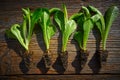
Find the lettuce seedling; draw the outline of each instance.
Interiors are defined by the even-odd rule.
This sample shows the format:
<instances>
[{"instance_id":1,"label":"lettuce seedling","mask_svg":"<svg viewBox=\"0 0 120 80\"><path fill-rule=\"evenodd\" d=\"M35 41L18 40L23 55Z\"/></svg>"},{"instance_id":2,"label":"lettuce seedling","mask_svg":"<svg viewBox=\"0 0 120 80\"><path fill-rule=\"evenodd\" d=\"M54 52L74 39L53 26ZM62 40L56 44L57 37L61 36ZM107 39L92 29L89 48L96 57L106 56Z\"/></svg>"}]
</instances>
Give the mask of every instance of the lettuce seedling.
<instances>
[{"instance_id":1,"label":"lettuce seedling","mask_svg":"<svg viewBox=\"0 0 120 80\"><path fill-rule=\"evenodd\" d=\"M66 68L67 62L67 57L65 58L66 57L64 56L68 54L66 49L68 40L70 36L75 30L77 26L76 25L75 21L71 19L68 19L67 9L65 5L63 5L63 10L64 11L60 10L56 12L54 17L55 21L59 27L60 30L62 35L62 48L61 52L63 52L59 55L61 55L61 59L63 64L63 67Z\"/></svg>"},{"instance_id":2,"label":"lettuce seedling","mask_svg":"<svg viewBox=\"0 0 120 80\"><path fill-rule=\"evenodd\" d=\"M106 44L109 32L113 22L113 20L114 22L117 17L119 13L119 8L118 10L117 6L111 6L111 7L107 9L107 12L106 10L104 17L102 14L98 9L92 6L89 6L89 9L93 12L96 14L94 15L98 14L100 18L96 23L95 23L100 32L102 41L102 51L99 53L103 53L101 55L101 59L102 61L106 61L106 59L108 55L108 51L106 49Z\"/></svg>"},{"instance_id":3,"label":"lettuce seedling","mask_svg":"<svg viewBox=\"0 0 120 80\"><path fill-rule=\"evenodd\" d=\"M85 62L86 64L88 54L87 47L87 43L89 36L90 31L91 31L94 26L94 21L95 23L98 19L99 20L100 17L97 15L91 16L91 15L87 7L82 6L82 8L80 12L75 14L70 18L73 18L75 20L78 25L78 31L74 34L74 38L78 43L80 48L81 58L81 65L84 66Z\"/></svg>"},{"instance_id":4,"label":"lettuce seedling","mask_svg":"<svg viewBox=\"0 0 120 80\"><path fill-rule=\"evenodd\" d=\"M74 18L73 16L74 21L75 19L78 25L79 29L74 35L74 38L78 43L81 50L86 51L87 50L86 46L87 48L87 43L90 31L92 30L93 26L93 24L90 13L88 9L86 7L82 6L82 9L80 13L73 15L75 16ZM79 16L77 16L74 15L78 15Z\"/></svg>"},{"instance_id":5,"label":"lettuce seedling","mask_svg":"<svg viewBox=\"0 0 120 80\"><path fill-rule=\"evenodd\" d=\"M51 18L50 20L51 15L55 13L55 12L59 10L59 8L53 8L49 10L50 9L45 8L41 8L42 11L41 16L39 19L39 24L42 30L43 36L44 41L46 50L44 54L43 53L44 57L43 55L45 62L45 64L47 68L50 68L52 62L51 61L51 56L49 48L50 42L51 37L56 33L56 28L53 24Z\"/></svg>"},{"instance_id":6,"label":"lettuce seedling","mask_svg":"<svg viewBox=\"0 0 120 80\"><path fill-rule=\"evenodd\" d=\"M105 13L104 17L105 21L105 27L103 41L103 50L106 50L106 40L107 42L108 35L110 31L110 29L112 25L113 21L115 21L115 20L119 14L119 10L117 6L113 6L109 8L108 9Z\"/></svg>"},{"instance_id":7,"label":"lettuce seedling","mask_svg":"<svg viewBox=\"0 0 120 80\"><path fill-rule=\"evenodd\" d=\"M26 51L26 54L24 55L28 55L29 51L29 44L32 36L35 23L38 21L41 11L40 9L37 9L32 13L29 8L25 9L24 8L22 9L23 13L23 21L22 25L16 24L12 25L10 29L5 31L7 32L6 33L8 37L12 38L17 39L22 46Z\"/></svg>"}]
</instances>

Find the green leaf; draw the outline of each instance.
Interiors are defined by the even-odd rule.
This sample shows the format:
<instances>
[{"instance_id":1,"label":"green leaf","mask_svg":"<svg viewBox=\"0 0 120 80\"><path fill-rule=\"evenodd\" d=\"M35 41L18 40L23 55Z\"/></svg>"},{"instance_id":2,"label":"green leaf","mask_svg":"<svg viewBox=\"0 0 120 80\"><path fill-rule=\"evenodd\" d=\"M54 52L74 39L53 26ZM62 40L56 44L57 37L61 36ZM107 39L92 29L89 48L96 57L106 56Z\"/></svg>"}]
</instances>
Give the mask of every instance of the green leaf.
<instances>
[{"instance_id":1,"label":"green leaf","mask_svg":"<svg viewBox=\"0 0 120 80\"><path fill-rule=\"evenodd\" d=\"M65 24L64 17L64 13L62 11L58 11L58 13L57 11L54 17L55 20L59 27L62 33L64 31L65 27L64 28Z\"/></svg>"},{"instance_id":2,"label":"green leaf","mask_svg":"<svg viewBox=\"0 0 120 80\"><path fill-rule=\"evenodd\" d=\"M22 31L23 31L22 35L24 37L24 39L26 39L25 42L26 44L29 44L30 41L30 38L31 38L32 34L30 34L31 33L31 13L29 8L26 8L26 9L22 8L22 11L23 11L23 18L24 20L23 20ZM27 39L26 38L27 38Z\"/></svg>"},{"instance_id":3,"label":"green leaf","mask_svg":"<svg viewBox=\"0 0 120 80\"><path fill-rule=\"evenodd\" d=\"M82 6L82 10L87 18L89 18L91 16L89 10L86 8L88 7Z\"/></svg>"},{"instance_id":4,"label":"green leaf","mask_svg":"<svg viewBox=\"0 0 120 80\"><path fill-rule=\"evenodd\" d=\"M63 47L62 52L63 52L67 51L66 50L67 43L70 36L75 30L77 26L76 25L75 21L73 20L68 20L68 22L66 23L64 32L61 34L63 34L62 39L62 47L63 45L62 49Z\"/></svg>"},{"instance_id":5,"label":"green leaf","mask_svg":"<svg viewBox=\"0 0 120 80\"><path fill-rule=\"evenodd\" d=\"M42 8L42 15L41 15L39 23L43 33L44 42L46 46L46 49L49 49L49 43L47 31L48 28L50 23L50 18L48 9Z\"/></svg>"},{"instance_id":6,"label":"green leaf","mask_svg":"<svg viewBox=\"0 0 120 80\"><path fill-rule=\"evenodd\" d=\"M11 29L11 32L17 39L23 47L27 50L28 50L28 46L25 45L24 40L21 34L20 27L20 25L16 24L15 24L11 27L10 31Z\"/></svg>"},{"instance_id":7,"label":"green leaf","mask_svg":"<svg viewBox=\"0 0 120 80\"><path fill-rule=\"evenodd\" d=\"M105 27L106 25L105 29L106 33L108 33L113 22L117 17L119 14L119 9L115 6L113 6L109 8L105 13Z\"/></svg>"},{"instance_id":8,"label":"green leaf","mask_svg":"<svg viewBox=\"0 0 120 80\"><path fill-rule=\"evenodd\" d=\"M65 30L64 33L67 33L65 34L70 35L76 28L76 24L74 20L68 20L68 21L65 26Z\"/></svg>"},{"instance_id":9,"label":"green leaf","mask_svg":"<svg viewBox=\"0 0 120 80\"><path fill-rule=\"evenodd\" d=\"M29 8L24 9L23 7L22 9L23 13L25 14L29 14L30 10Z\"/></svg>"},{"instance_id":10,"label":"green leaf","mask_svg":"<svg viewBox=\"0 0 120 80\"><path fill-rule=\"evenodd\" d=\"M83 13L76 13L72 15L69 19L77 20L82 14L83 16Z\"/></svg>"},{"instance_id":11,"label":"green leaf","mask_svg":"<svg viewBox=\"0 0 120 80\"><path fill-rule=\"evenodd\" d=\"M28 24L29 27L28 38L29 42L31 38L33 33L34 26L40 18L42 14L40 13L42 13L42 9L41 8L37 8L32 14L31 12L31 16L30 14L28 20L29 26Z\"/></svg>"},{"instance_id":12,"label":"green leaf","mask_svg":"<svg viewBox=\"0 0 120 80\"><path fill-rule=\"evenodd\" d=\"M78 27L81 27L78 29L83 30L83 24L85 20L84 16L85 17L84 13L83 15L79 16L79 17L76 22L78 25Z\"/></svg>"},{"instance_id":13,"label":"green leaf","mask_svg":"<svg viewBox=\"0 0 120 80\"><path fill-rule=\"evenodd\" d=\"M102 20L101 16L102 15L96 14L92 16L91 19L95 25L96 25L100 32L101 36L102 39L103 37L104 32L103 34L104 31L104 24L102 24ZM103 21L104 23L104 20Z\"/></svg>"},{"instance_id":14,"label":"green leaf","mask_svg":"<svg viewBox=\"0 0 120 80\"><path fill-rule=\"evenodd\" d=\"M106 50L106 41L111 27L113 22L117 17L119 14L119 8L118 10L117 6L113 6L109 8L108 9L105 13L105 17L104 15L105 21L105 29L103 41L103 50Z\"/></svg>"},{"instance_id":15,"label":"green leaf","mask_svg":"<svg viewBox=\"0 0 120 80\"><path fill-rule=\"evenodd\" d=\"M102 15L102 14L98 9L94 7L89 5L88 8L90 10L100 15Z\"/></svg>"},{"instance_id":16,"label":"green leaf","mask_svg":"<svg viewBox=\"0 0 120 80\"><path fill-rule=\"evenodd\" d=\"M83 49L83 42L82 44L83 40L83 32L82 31L78 31L77 33L76 31L73 38L78 42L80 49Z\"/></svg>"},{"instance_id":17,"label":"green leaf","mask_svg":"<svg viewBox=\"0 0 120 80\"><path fill-rule=\"evenodd\" d=\"M99 20L95 23L100 32L101 36L101 38L102 38L104 30L103 28L102 30L102 25L100 20Z\"/></svg>"},{"instance_id":18,"label":"green leaf","mask_svg":"<svg viewBox=\"0 0 120 80\"><path fill-rule=\"evenodd\" d=\"M68 19L68 15L66 6L63 4L63 9L64 17L65 25L67 23Z\"/></svg>"},{"instance_id":19,"label":"green leaf","mask_svg":"<svg viewBox=\"0 0 120 80\"><path fill-rule=\"evenodd\" d=\"M51 8L49 11L50 15L51 15L57 12L57 11L61 11L60 10L59 8Z\"/></svg>"},{"instance_id":20,"label":"green leaf","mask_svg":"<svg viewBox=\"0 0 120 80\"><path fill-rule=\"evenodd\" d=\"M37 8L32 14L31 18L32 24L31 22L32 25L30 26L34 27L34 24L37 23L37 22L41 16L42 14L42 9L41 8ZM33 29L33 28L32 27L32 29Z\"/></svg>"},{"instance_id":21,"label":"green leaf","mask_svg":"<svg viewBox=\"0 0 120 80\"><path fill-rule=\"evenodd\" d=\"M56 31L56 27L53 25L49 25L48 30L47 28L48 40L50 40L50 38L54 35Z\"/></svg>"},{"instance_id":22,"label":"green leaf","mask_svg":"<svg viewBox=\"0 0 120 80\"><path fill-rule=\"evenodd\" d=\"M28 46L31 39L34 27L35 23L40 19L41 13L42 10L38 8L39 9L36 9L32 14L29 8L23 9L25 8L22 9L23 13L23 22L21 26L17 24L15 24L9 29L11 30L6 31L7 35L8 33L11 34L7 36L11 36L18 40L23 47L28 51Z\"/></svg>"},{"instance_id":23,"label":"green leaf","mask_svg":"<svg viewBox=\"0 0 120 80\"><path fill-rule=\"evenodd\" d=\"M43 27L46 31L46 29L50 23L50 19L49 12L47 10L43 9L42 15L41 18L41 22L44 26Z\"/></svg>"},{"instance_id":24,"label":"green leaf","mask_svg":"<svg viewBox=\"0 0 120 80\"><path fill-rule=\"evenodd\" d=\"M94 23L95 23L101 18L99 14L95 14L95 15L91 17L91 18L93 22Z\"/></svg>"},{"instance_id":25,"label":"green leaf","mask_svg":"<svg viewBox=\"0 0 120 80\"><path fill-rule=\"evenodd\" d=\"M93 27L93 24L91 20L89 19L90 20L86 20L83 25L84 34L83 35L83 50L86 50L86 47L89 36L89 34Z\"/></svg>"},{"instance_id":26,"label":"green leaf","mask_svg":"<svg viewBox=\"0 0 120 80\"><path fill-rule=\"evenodd\" d=\"M23 15L27 17L26 19L29 19L31 14L30 13L30 9L28 8L25 9L23 8L22 7Z\"/></svg>"},{"instance_id":27,"label":"green leaf","mask_svg":"<svg viewBox=\"0 0 120 80\"><path fill-rule=\"evenodd\" d=\"M89 9L86 7L82 6L82 11L81 9L82 13L80 16L76 15L75 14L75 18L77 16L76 20L75 21L77 22L79 29L78 27L78 32L75 33L74 38L78 43L80 48L84 50L88 50L85 48L87 47L87 43L89 36L89 34L93 27L94 23L98 21L100 18L99 14L97 14L93 16L91 15Z\"/></svg>"},{"instance_id":28,"label":"green leaf","mask_svg":"<svg viewBox=\"0 0 120 80\"><path fill-rule=\"evenodd\" d=\"M101 23L102 25L103 30L105 26L105 24L104 18L101 12L96 8L92 6L87 7L93 12L96 12L94 13L99 14Z\"/></svg>"},{"instance_id":29,"label":"green leaf","mask_svg":"<svg viewBox=\"0 0 120 80\"><path fill-rule=\"evenodd\" d=\"M27 38L27 34L28 34L27 30L27 26L26 28L27 24L26 20L27 22L26 18L24 18L23 23L21 28L23 29L21 29L22 33L21 34L25 41ZM26 44L26 41L25 42Z\"/></svg>"}]
</instances>

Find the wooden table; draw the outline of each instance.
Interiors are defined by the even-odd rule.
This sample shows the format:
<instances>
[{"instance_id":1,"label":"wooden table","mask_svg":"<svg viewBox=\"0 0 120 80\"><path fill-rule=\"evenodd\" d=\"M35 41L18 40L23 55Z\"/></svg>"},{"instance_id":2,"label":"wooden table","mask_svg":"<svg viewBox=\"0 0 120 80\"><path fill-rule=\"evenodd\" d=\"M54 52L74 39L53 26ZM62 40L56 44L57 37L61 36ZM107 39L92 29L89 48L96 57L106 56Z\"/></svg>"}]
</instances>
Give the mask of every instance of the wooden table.
<instances>
[{"instance_id":1,"label":"wooden table","mask_svg":"<svg viewBox=\"0 0 120 80\"><path fill-rule=\"evenodd\" d=\"M95 51L98 47L98 45L96 48L96 40L95 35L96 37L96 32L92 31L90 34L89 40L87 45L89 45L87 47L90 53L88 60L84 68L80 69L78 61L76 59L76 55L79 50L79 48L77 44L73 39L73 35L71 36L67 46L67 50L69 54L68 62L68 68L65 70L61 68L61 66L57 60L57 56L60 51L61 44L60 40L59 31L53 36L50 42L50 51L52 52L53 56L53 65L50 69L46 69L41 61L42 57L42 55L45 49L43 40L41 32L36 32L34 33L31 41L29 46L30 50L34 52L33 57L34 65L29 69L25 68L22 62L22 59L19 53L22 49L18 41L11 39L7 39L5 36L5 30L10 28L11 25L17 23L21 24L22 22L22 13L21 8L25 8L28 7L32 10L34 10L37 8L45 7L48 8L52 8L54 7L61 8L62 4L66 4L68 11L69 16L73 14L73 13L77 13L81 8L81 6L83 6L92 5L96 7L104 14L104 13L110 5L116 5L120 8L120 0L18 0L1 0L0 3L0 76L1 80L7 79L10 80L60 80L64 80L62 79L69 80L97 80L95 79L102 80L119 80L120 78L120 14L119 16L115 21L112 26L107 42L107 49L109 53L107 61L105 65L101 67L97 63Z\"/></svg>"}]
</instances>

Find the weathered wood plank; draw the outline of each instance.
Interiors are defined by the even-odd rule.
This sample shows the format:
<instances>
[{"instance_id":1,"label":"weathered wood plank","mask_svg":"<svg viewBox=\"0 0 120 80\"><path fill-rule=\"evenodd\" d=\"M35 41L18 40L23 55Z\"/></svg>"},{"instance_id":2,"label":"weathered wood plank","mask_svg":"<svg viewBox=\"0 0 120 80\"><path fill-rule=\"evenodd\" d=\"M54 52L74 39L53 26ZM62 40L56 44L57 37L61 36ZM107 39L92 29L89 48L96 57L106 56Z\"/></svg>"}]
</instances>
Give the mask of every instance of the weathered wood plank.
<instances>
[{"instance_id":1,"label":"weathered wood plank","mask_svg":"<svg viewBox=\"0 0 120 80\"><path fill-rule=\"evenodd\" d=\"M22 0L18 1L14 0L1 0L0 7L0 75L9 75L26 74L24 73L31 74L63 74L61 73L68 74L79 74L77 73L84 74L96 74L94 73L103 74L111 74L111 75L95 75L97 76L89 75L81 75L75 76L69 77L72 75L64 77L65 76L47 76L46 78L53 79L57 79L57 77L61 79L68 79L66 78L73 80L73 77L77 77L77 79L75 80L88 79L100 79L98 80L105 79L111 79L119 80L120 76L118 75L113 76L114 74L120 74L120 34L119 36L120 30L120 26L119 28L120 22L120 15L117 19L113 24L107 41L107 49L109 52L108 58L105 66L104 67L100 67L97 62L95 57L96 43L95 35L97 35L96 32L91 32L90 35L89 40L87 46L89 52L90 50L90 56L89 54L88 60L84 68L81 70L79 66L80 66L79 61L75 60L77 53L78 50L79 52L79 48L76 42L72 39L73 37L72 35L68 43L67 48L67 49L69 53L68 63L69 61L68 67L65 72L61 67L63 67L57 62L56 61L57 57L60 52L61 44L59 36L60 33L57 31L55 35L53 37L50 42L50 50L52 54L53 52L53 66L48 70L44 68L43 63L44 62L40 62L45 48L44 43L42 39L41 33L34 33L33 37L29 46L30 50L34 52L33 56L33 60L34 64L31 69L29 69L25 68L22 62L22 59L19 53L22 49L16 40L8 39L5 38L5 30L9 28L12 24L17 23L21 23L22 21L22 13L21 8L26 7L30 7L32 11L33 10L39 7L46 7L48 8L57 7L61 8L61 6L64 2L67 5L69 16L74 13L79 11L82 5L84 5L84 6L88 4L96 6L96 7L104 13L105 11L110 5L115 4L120 8L120 0L82 0L84 1L78 0L52 0L54 1L48 0L39 0L41 1L35 0ZM44 78L45 77L31 76L27 77L30 78L28 79L32 78L31 80L36 77L37 77L36 80ZM0 76L4 79L7 79L9 76L8 77ZM15 77L11 77L11 80L16 79L16 75ZM21 80L23 79L24 80L25 75ZM10 49L10 51L6 51ZM21 76L20 75L19 80ZM45 76L47 75L42 75Z\"/></svg>"},{"instance_id":2,"label":"weathered wood plank","mask_svg":"<svg viewBox=\"0 0 120 80\"><path fill-rule=\"evenodd\" d=\"M2 75L1 80L34 80L32 79L37 80L54 80L52 79L57 80L74 80L72 79L77 80L97 80L95 79L100 80L119 80L120 79L120 75L106 75L102 74L104 75L20 75L14 76L16 75L12 76L3 76Z\"/></svg>"}]
</instances>

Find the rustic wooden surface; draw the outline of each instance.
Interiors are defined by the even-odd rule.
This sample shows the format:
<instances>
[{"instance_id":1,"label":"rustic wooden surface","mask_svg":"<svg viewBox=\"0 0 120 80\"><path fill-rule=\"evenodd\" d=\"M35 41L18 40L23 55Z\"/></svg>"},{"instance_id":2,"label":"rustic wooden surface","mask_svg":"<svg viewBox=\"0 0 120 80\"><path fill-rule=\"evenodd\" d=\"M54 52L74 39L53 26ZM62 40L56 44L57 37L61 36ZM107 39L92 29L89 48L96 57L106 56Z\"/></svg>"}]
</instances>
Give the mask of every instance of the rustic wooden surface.
<instances>
[{"instance_id":1,"label":"rustic wooden surface","mask_svg":"<svg viewBox=\"0 0 120 80\"><path fill-rule=\"evenodd\" d=\"M2 76L2 79L0 80L119 80L120 78L120 76L118 75L26 75L28 76L24 75L18 75L16 76Z\"/></svg>"},{"instance_id":2,"label":"rustic wooden surface","mask_svg":"<svg viewBox=\"0 0 120 80\"><path fill-rule=\"evenodd\" d=\"M21 8L25 8L28 7L32 10L33 10L40 7L44 7L48 8L57 7L61 8L62 4L66 4L68 10L69 16L79 11L82 5L86 6L87 5L89 4L94 6L98 8L104 15L105 10L111 5L116 5L120 8L120 0L38 0L18 0L20 1L14 0L1 0L0 3L0 76L1 74L0 79L1 78L5 79L10 78L11 80L19 78L19 80L25 80L21 78L27 78L32 80L33 78L40 79L46 77L45 79L47 80L47 78L51 79L57 79L56 76L61 80L65 78L67 80L73 80L74 76L78 78L76 80L82 79L80 80L97 79L98 77L102 77L99 80L105 79L110 80L116 80L120 79L120 34L119 36L120 30L120 15L117 19L113 24L107 41L107 49L109 53L107 61L105 65L101 67L100 66L96 60L95 50L98 48L98 44L96 48L96 40L95 37L96 35L94 31L90 33L90 35L87 48L90 53L88 60L84 68L80 69L78 61L76 60L76 56L79 49L77 44L71 37L69 41L67 46L67 50L69 54L69 60L68 58L69 65L67 69L65 71L62 67L58 62L57 59L57 55L60 51L61 44L58 30L57 32L52 38L50 42L50 50L53 55L53 65L49 70L45 68L43 63L42 60L42 55L44 51L44 45L41 33L35 32L31 41L30 46L29 45L30 50L34 52L33 56L34 64L31 69L28 69L23 65L21 56L19 54L22 49L21 47L16 40L11 39L7 39L5 36L5 30L9 28L12 24L17 23L21 23L22 21L22 13ZM49 75L52 74L66 74L66 75L62 75L58 77L58 75ZM39 74L50 74L48 75L42 75L39 76ZM82 74L80 76L78 75L73 75L76 74L80 74L78 73ZM96 75L92 75L90 74L98 74ZM26 76L22 74L27 74ZM71 74L72 75L67 75L69 74Z\"/></svg>"}]
</instances>

